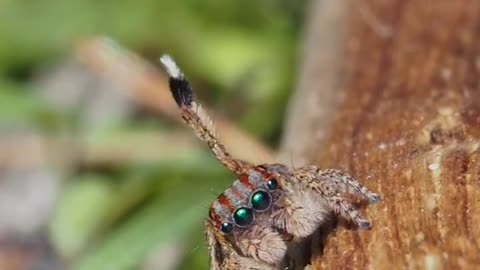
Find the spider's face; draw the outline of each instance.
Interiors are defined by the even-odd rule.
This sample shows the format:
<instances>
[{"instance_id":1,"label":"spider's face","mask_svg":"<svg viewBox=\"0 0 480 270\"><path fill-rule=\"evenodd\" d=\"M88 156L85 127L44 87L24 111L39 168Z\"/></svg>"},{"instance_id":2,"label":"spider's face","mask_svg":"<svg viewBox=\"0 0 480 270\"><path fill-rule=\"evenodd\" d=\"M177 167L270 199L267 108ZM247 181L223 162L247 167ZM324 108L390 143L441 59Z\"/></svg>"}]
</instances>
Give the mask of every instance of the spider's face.
<instances>
[{"instance_id":1,"label":"spider's face","mask_svg":"<svg viewBox=\"0 0 480 270\"><path fill-rule=\"evenodd\" d=\"M209 215L210 222L216 226L223 234L228 234L235 230L240 230L249 228L259 221L261 216L271 211L275 203L281 195L282 191L278 177L264 166L258 166L249 170L244 174L240 175L238 179L218 197L211 205Z\"/></svg>"}]
</instances>

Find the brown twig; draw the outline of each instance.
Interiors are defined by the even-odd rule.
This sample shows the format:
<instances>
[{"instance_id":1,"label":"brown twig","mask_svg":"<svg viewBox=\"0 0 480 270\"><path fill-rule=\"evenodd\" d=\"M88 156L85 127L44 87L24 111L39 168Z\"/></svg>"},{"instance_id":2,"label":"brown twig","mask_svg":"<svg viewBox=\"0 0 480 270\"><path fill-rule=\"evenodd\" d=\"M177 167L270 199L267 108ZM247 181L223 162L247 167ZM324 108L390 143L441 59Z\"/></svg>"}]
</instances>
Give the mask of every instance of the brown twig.
<instances>
[{"instance_id":1,"label":"brown twig","mask_svg":"<svg viewBox=\"0 0 480 270\"><path fill-rule=\"evenodd\" d=\"M110 136L108 141L100 140L87 136L81 140L75 137L65 138L51 138L29 133L10 135L0 135L0 172L4 169L20 171L26 171L48 165L49 161L57 166L75 161L78 165L90 167L107 166L117 166L123 164L141 161L152 161L174 159L180 157L185 153L189 153L200 148L195 139L186 133L180 132L159 132L149 131L147 132L121 133ZM80 154L72 149L79 149Z\"/></svg>"}]
</instances>

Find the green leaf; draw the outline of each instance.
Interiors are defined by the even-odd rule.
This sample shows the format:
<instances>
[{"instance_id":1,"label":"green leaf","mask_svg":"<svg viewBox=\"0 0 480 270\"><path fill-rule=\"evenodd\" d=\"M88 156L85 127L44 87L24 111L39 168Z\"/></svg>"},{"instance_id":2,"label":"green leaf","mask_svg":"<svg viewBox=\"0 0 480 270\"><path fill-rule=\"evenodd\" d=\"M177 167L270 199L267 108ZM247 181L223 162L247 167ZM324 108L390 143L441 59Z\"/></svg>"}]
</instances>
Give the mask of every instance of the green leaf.
<instances>
[{"instance_id":1,"label":"green leaf","mask_svg":"<svg viewBox=\"0 0 480 270\"><path fill-rule=\"evenodd\" d=\"M76 270L126 270L138 265L153 247L161 243L166 243L182 239L196 228L201 220L206 216L207 208L199 205L198 201L206 201L212 197L209 193L204 191L204 189L200 189L195 192L186 193L179 191L171 193L171 196L159 198L153 201L143 209L136 213L131 219L107 236L104 242L76 263L71 269Z\"/></svg>"},{"instance_id":2,"label":"green leaf","mask_svg":"<svg viewBox=\"0 0 480 270\"><path fill-rule=\"evenodd\" d=\"M50 231L53 242L57 249L66 257L71 257L80 252L88 242L94 232L98 227L100 222L107 213L110 207L114 194L114 190L112 185L99 176L93 175L85 175L66 188L59 201L59 206L53 219Z\"/></svg>"}]
</instances>

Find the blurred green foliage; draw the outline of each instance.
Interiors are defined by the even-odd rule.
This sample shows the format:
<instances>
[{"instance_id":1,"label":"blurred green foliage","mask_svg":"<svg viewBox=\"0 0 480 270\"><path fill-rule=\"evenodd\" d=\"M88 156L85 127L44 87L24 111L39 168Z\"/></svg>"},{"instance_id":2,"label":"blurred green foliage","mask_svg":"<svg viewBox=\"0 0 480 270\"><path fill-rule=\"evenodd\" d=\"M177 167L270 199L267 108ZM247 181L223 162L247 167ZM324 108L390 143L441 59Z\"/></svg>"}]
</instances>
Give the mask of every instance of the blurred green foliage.
<instances>
[{"instance_id":1,"label":"blurred green foliage","mask_svg":"<svg viewBox=\"0 0 480 270\"><path fill-rule=\"evenodd\" d=\"M235 121L246 130L273 146L279 138L286 105L294 79L298 39L304 17L304 1L244 0L122 1L6 0L0 2L0 123L9 127L29 125L54 135L60 130L78 127L83 115L79 108L63 109L53 108L38 95L38 85L33 83L39 71L47 70L69 56L76 42L92 35L106 35L154 62L165 52L173 54L195 86L198 95ZM185 258L181 265L181 269L207 269L207 256L203 241L202 222L210 202L234 177L224 170L205 149L180 150L178 155L161 155L155 160L130 164L115 164L107 168L79 168L68 173L56 212L50 223L50 235L57 251L75 270L116 269L135 269L159 245L182 245ZM170 132L170 125L151 125L152 117L140 114L125 118L123 123L113 123L102 130L81 130L81 140L92 140L92 144L115 144L115 138L126 144L125 134L144 134L146 126L159 132Z\"/></svg>"}]
</instances>

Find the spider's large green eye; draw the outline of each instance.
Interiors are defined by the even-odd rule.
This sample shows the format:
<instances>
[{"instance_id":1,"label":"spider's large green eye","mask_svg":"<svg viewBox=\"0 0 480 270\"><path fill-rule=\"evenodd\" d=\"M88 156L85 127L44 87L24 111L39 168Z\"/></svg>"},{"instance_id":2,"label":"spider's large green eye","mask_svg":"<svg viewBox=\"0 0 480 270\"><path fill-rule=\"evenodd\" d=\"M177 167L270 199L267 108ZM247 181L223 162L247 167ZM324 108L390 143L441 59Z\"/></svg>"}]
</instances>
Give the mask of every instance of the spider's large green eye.
<instances>
[{"instance_id":1,"label":"spider's large green eye","mask_svg":"<svg viewBox=\"0 0 480 270\"><path fill-rule=\"evenodd\" d=\"M252 202L252 206L255 210L259 210L260 211L265 210L269 208L271 203L271 198L269 193L264 191L258 191L254 193L251 200Z\"/></svg>"},{"instance_id":2,"label":"spider's large green eye","mask_svg":"<svg viewBox=\"0 0 480 270\"><path fill-rule=\"evenodd\" d=\"M246 226L250 225L253 221L254 219L254 215L252 210L248 208L242 207L236 210L234 214L234 219L236 224L243 227Z\"/></svg>"}]
</instances>

